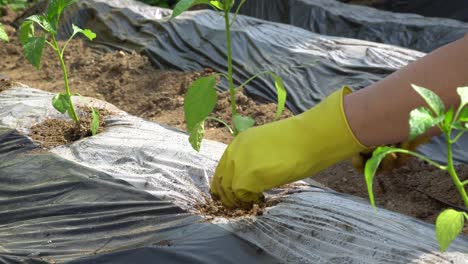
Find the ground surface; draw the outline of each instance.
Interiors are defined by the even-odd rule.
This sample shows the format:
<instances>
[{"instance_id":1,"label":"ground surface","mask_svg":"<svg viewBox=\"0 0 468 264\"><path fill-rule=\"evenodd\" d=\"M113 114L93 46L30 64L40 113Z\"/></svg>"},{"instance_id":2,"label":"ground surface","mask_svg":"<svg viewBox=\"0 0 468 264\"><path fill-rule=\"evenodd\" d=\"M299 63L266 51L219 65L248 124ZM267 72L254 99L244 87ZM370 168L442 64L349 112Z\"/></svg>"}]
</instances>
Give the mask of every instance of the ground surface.
<instances>
[{"instance_id":1,"label":"ground surface","mask_svg":"<svg viewBox=\"0 0 468 264\"><path fill-rule=\"evenodd\" d=\"M120 51L108 53L98 48L87 47L83 41L74 41L69 47L65 57L69 67L70 85L75 93L104 100L131 114L181 129L185 129L183 110L183 96L192 81L198 77L212 72L208 69L197 73L188 73L158 70L153 68L146 57L135 53L130 54ZM380 206L433 223L438 212L447 207L448 203L460 205L460 201L449 176L421 162L413 160L406 166L379 176L375 185L376 199ZM0 63L0 90L8 87L2 79L24 83L32 87L59 93L63 88L63 80L58 62L49 48L45 54L41 70L37 71L23 58L21 48L15 36L15 29L7 25L7 30L12 38L10 43L6 44L1 43L0 55L2 59ZM334 166L314 177L319 182L338 191L366 198L367 194L363 175L355 171L347 162ZM276 110L276 104L258 105L251 99L239 94L239 112L256 118L258 125L272 121ZM209 124L206 137L229 144L231 137L227 130L216 124ZM226 94L220 94L221 99L216 108L215 116L229 120L229 102ZM468 179L468 166L459 166L459 172L463 179ZM5 16L0 21L7 24L11 19ZM291 115L288 111L285 116Z\"/></svg>"}]
</instances>

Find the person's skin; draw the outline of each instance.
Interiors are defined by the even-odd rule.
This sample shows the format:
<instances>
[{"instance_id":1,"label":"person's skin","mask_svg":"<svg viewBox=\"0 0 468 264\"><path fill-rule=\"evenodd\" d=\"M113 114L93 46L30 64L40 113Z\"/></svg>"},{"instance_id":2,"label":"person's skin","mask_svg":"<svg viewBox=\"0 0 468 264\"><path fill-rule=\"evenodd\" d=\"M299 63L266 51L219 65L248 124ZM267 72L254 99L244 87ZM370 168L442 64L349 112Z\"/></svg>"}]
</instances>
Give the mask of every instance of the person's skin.
<instances>
[{"instance_id":1,"label":"person's skin","mask_svg":"<svg viewBox=\"0 0 468 264\"><path fill-rule=\"evenodd\" d=\"M401 142L408 139L409 127L408 118L411 111L420 106L425 106L425 102L412 88L411 83L431 90L440 96L447 108L451 106L455 108L459 106L459 97L456 91L457 87L468 86L468 35L456 41L440 48L399 70L382 80L349 95L344 98L344 107L348 122L357 139L364 145L370 147ZM436 130L432 130L430 134L437 134Z\"/></svg>"}]
</instances>

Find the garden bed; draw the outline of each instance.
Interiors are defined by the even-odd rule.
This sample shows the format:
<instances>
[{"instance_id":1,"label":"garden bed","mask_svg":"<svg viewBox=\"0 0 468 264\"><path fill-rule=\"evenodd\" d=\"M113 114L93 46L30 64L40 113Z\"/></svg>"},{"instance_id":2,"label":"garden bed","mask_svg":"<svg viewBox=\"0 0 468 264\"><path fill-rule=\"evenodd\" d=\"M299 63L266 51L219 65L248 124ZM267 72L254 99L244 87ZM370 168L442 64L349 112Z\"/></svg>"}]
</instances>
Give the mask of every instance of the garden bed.
<instances>
[{"instance_id":1,"label":"garden bed","mask_svg":"<svg viewBox=\"0 0 468 264\"><path fill-rule=\"evenodd\" d=\"M192 81L201 76L211 74L213 70L207 69L201 72L184 72L159 70L152 67L147 58L139 54L120 51L111 52L100 46L88 47L82 40L71 42L65 57L70 69L70 84L73 90L85 96L104 100L133 115L183 130L185 130L183 106L183 97ZM438 213L451 205L461 205L458 195L448 175L416 160L412 160L407 166L380 175L377 179L376 196L379 206L433 223ZM47 91L60 92L63 88L63 81L58 63L54 60L44 60L41 71L36 71L24 58L14 28L7 24L6 28L11 38L10 43L4 44L0 52L0 56L9 59L0 64L1 84L0 89L8 89L15 81ZM326 170L313 178L315 180L337 191L367 198L367 192L363 175L355 171L346 161ZM270 122L274 119L276 104L259 104L242 94L238 98L238 106L240 113L254 117L259 125ZM209 123L206 133L206 138L229 144L232 135L218 123ZM219 92L220 99L215 109L215 115L229 121L229 100L226 92ZM460 175L463 180L468 178L468 165L459 165ZM54 57L52 50L46 50L45 57ZM285 111L283 118L292 115L289 111ZM13 19L2 19L7 22Z\"/></svg>"}]
</instances>

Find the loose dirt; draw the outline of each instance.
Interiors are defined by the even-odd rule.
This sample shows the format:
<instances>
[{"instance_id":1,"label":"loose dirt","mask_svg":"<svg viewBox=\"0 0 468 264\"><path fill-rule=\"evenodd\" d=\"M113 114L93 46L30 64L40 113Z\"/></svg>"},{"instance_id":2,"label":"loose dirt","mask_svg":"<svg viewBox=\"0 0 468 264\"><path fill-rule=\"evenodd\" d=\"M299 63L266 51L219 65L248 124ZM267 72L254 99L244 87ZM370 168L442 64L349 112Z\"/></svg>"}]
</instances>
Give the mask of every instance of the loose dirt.
<instances>
[{"instance_id":1,"label":"loose dirt","mask_svg":"<svg viewBox=\"0 0 468 264\"><path fill-rule=\"evenodd\" d=\"M86 111L80 110L84 114L80 116L80 121L76 124L73 120L59 119L48 119L41 123L35 125L31 127L29 136L36 142L40 144L42 150L47 150L59 146L68 144L86 137L92 136L90 128L92 119L90 111ZM98 132L102 132L104 124L104 118L112 113L104 109L95 109L99 111L100 119L100 126Z\"/></svg>"},{"instance_id":2,"label":"loose dirt","mask_svg":"<svg viewBox=\"0 0 468 264\"><path fill-rule=\"evenodd\" d=\"M209 68L201 72L189 73L158 70L152 67L147 58L139 54L121 51L111 52L104 48L98 47L89 48L81 39L72 42L64 56L69 69L70 85L73 92L106 101L131 114L184 130L183 97L192 81L198 77L214 73ZM418 218L433 224L438 213L450 204L461 205L458 195L449 176L417 160L410 160L406 166L383 174L376 178L375 188L377 203L382 207ZM4 58L0 64L0 91L11 87L13 82L20 82L33 87L53 92L63 91L63 82L59 63L50 49L46 49L40 72L35 70L23 57L21 48L16 37L15 29L8 24L14 19L8 16L0 19L4 23L12 41L6 44L1 42L0 57ZM314 179L335 190L368 199L363 175L355 171L348 162L343 162L316 175ZM272 121L276 112L276 104L259 104L242 94L238 94L239 113L254 117L259 125ZM52 133L57 125L64 128L63 135L81 135L81 133L68 132L72 124L58 124L54 121L46 121L42 126L33 128L37 140L47 136L63 145L73 139L65 137L58 137ZM215 216L237 217L239 215L257 215L262 213L263 208L259 206L252 211L242 212L228 212L218 203L209 203L198 208L203 214ZM205 137L227 143L232 139L229 132L217 123L208 123ZM226 93L219 93L219 100L215 110L215 116L230 121L229 98ZM468 165L458 166L462 179L468 179ZM286 112L283 117L291 116L291 112Z\"/></svg>"},{"instance_id":3,"label":"loose dirt","mask_svg":"<svg viewBox=\"0 0 468 264\"><path fill-rule=\"evenodd\" d=\"M410 159L405 166L389 171L383 172L376 176L374 183L374 194L378 206L397 212L415 217L430 223L434 223L438 214L443 210L450 207L458 207L463 210L463 204L450 176L447 173L416 159ZM345 193L360 197L368 200L368 194L363 174L356 171L352 166L350 162L342 162L321 172L321 173L311 178L339 192ZM468 180L468 165L459 165L457 170L461 180ZM468 234L468 225L463 232Z\"/></svg>"}]
</instances>

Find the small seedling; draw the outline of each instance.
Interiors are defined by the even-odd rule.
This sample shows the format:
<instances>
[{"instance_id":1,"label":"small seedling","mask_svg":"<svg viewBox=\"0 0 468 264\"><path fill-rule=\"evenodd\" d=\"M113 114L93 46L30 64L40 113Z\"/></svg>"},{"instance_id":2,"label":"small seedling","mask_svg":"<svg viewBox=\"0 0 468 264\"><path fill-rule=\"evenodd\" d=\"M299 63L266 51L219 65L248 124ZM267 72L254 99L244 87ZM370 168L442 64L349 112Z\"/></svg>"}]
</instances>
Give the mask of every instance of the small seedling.
<instances>
[{"instance_id":1,"label":"small seedling","mask_svg":"<svg viewBox=\"0 0 468 264\"><path fill-rule=\"evenodd\" d=\"M187 128L190 135L189 140L193 148L198 151L200 150L201 142L204 136L204 125L206 120L213 120L222 124L228 129L233 136L251 127L255 124L255 120L250 117L241 115L237 112L236 99L235 95L243 87L253 80L261 75L268 74L272 76L275 81L275 85L277 93L278 106L275 121L279 118L284 109L286 98L286 91L284 87L283 80L273 72L267 71L259 73L250 78L236 88L233 79L233 73L232 52L231 33L230 29L235 22L240 9L247 0L241 0L234 13L231 17L230 11L235 4L235 0L180 0L173 10L172 18L176 17L193 6L201 4L209 5L217 11L224 17L226 37L227 59L227 74L220 73L197 79L189 88L184 100L184 109ZM232 127L226 122L215 117L210 116L216 104L217 100L216 86L217 80L220 76L228 79L231 106L232 122Z\"/></svg>"},{"instance_id":2,"label":"small seedling","mask_svg":"<svg viewBox=\"0 0 468 264\"><path fill-rule=\"evenodd\" d=\"M375 203L373 191L373 180L380 163L387 154L394 153L401 153L411 155L421 159L438 168L448 172L452 179L461 197L465 207L468 209L468 196L465 188L468 184L468 179L462 182L458 176L454 166L452 145L456 143L464 133L468 131L468 87L461 87L457 89L461 102L456 112L453 107L447 110L439 96L428 89L414 85L412 85L413 89L423 98L429 107L420 107L412 111L409 118L410 132L409 136L410 140L425 133L434 126L438 127L445 135L447 151L447 161L446 165L440 164L420 154L408 150L385 146L377 148L373 153L372 158L367 161L365 168L365 176L370 202L375 208ZM444 252L451 243L460 233L464 226L464 221L468 219L468 214L463 211L459 211L452 209L446 209L436 218L436 238L439 244L441 252ZM452 133L456 131L458 132L453 138Z\"/></svg>"},{"instance_id":3,"label":"small seedling","mask_svg":"<svg viewBox=\"0 0 468 264\"><path fill-rule=\"evenodd\" d=\"M8 42L9 40L8 36L2 24L0 22L0 40L5 41L3 42Z\"/></svg>"},{"instance_id":4,"label":"small seedling","mask_svg":"<svg viewBox=\"0 0 468 264\"><path fill-rule=\"evenodd\" d=\"M52 0L49 5L45 14L39 15L34 15L27 18L21 25L19 31L19 40L23 46L24 56L35 68L39 70L42 57L46 43L56 52L61 66L65 87L65 93L60 93L55 95L52 100L52 104L56 110L62 113L66 112L78 125L79 119L72 101L72 94L69 85L67 70L64 60L64 53L67 46L76 34L81 33L91 41L96 37L95 33L88 29L82 29L72 24L73 33L61 48L56 39L59 20L63 10L73 4L76 0ZM98 128L95 124L99 124L99 112L88 104L88 106L91 110L92 120L91 132L94 136L97 132ZM35 36L35 24L40 26L45 31Z\"/></svg>"}]
</instances>

